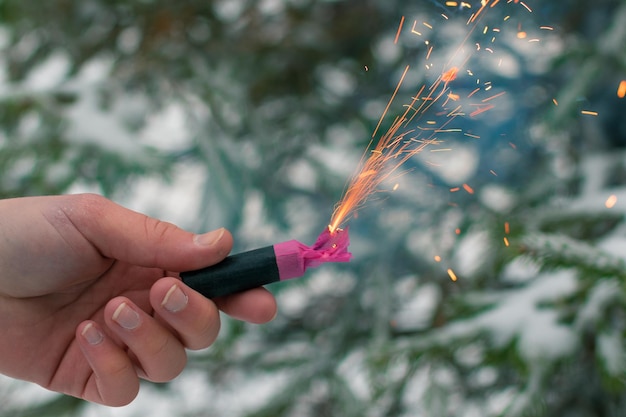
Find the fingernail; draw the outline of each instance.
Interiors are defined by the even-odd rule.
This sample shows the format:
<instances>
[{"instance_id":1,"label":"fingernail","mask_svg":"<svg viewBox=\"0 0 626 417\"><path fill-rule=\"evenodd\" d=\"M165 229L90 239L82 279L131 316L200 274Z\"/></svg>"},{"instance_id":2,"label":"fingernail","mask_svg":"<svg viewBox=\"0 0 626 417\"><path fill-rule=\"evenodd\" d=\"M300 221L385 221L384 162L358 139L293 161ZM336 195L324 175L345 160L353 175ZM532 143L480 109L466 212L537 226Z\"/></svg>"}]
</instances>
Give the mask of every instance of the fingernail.
<instances>
[{"instance_id":1,"label":"fingernail","mask_svg":"<svg viewBox=\"0 0 626 417\"><path fill-rule=\"evenodd\" d=\"M224 227L216 230L199 235L194 236L195 241L198 245L205 246L210 246L215 244L221 239L225 231Z\"/></svg>"},{"instance_id":2,"label":"fingernail","mask_svg":"<svg viewBox=\"0 0 626 417\"><path fill-rule=\"evenodd\" d=\"M132 330L138 327L140 323L140 317L138 313L131 308L125 303L121 303L118 307L113 314L112 319L116 322L122 327L128 330Z\"/></svg>"},{"instance_id":3,"label":"fingernail","mask_svg":"<svg viewBox=\"0 0 626 417\"><path fill-rule=\"evenodd\" d=\"M188 302L188 298L186 294L180 289L178 285L174 284L169 290L166 294L161 304L163 308L170 312L174 313L183 310L186 306Z\"/></svg>"},{"instance_id":4,"label":"fingernail","mask_svg":"<svg viewBox=\"0 0 626 417\"><path fill-rule=\"evenodd\" d=\"M81 334L89 344L94 345L101 343L104 339L103 334L95 327L93 323L88 323L82 330Z\"/></svg>"}]
</instances>

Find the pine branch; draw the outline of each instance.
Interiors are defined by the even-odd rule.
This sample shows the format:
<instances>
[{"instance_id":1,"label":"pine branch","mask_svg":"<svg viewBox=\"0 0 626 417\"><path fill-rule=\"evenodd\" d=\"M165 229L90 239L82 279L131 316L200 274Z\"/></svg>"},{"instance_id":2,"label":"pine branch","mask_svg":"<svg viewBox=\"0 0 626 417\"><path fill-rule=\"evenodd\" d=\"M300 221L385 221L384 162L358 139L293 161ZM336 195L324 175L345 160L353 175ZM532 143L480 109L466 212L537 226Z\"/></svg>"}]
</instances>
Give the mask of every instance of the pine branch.
<instances>
[{"instance_id":1,"label":"pine branch","mask_svg":"<svg viewBox=\"0 0 626 417\"><path fill-rule=\"evenodd\" d=\"M520 247L522 252L538 260L547 268L575 268L592 276L615 276L626 282L626 262L622 259L606 252L594 245L559 234L549 234L533 233L523 238Z\"/></svg>"}]
</instances>

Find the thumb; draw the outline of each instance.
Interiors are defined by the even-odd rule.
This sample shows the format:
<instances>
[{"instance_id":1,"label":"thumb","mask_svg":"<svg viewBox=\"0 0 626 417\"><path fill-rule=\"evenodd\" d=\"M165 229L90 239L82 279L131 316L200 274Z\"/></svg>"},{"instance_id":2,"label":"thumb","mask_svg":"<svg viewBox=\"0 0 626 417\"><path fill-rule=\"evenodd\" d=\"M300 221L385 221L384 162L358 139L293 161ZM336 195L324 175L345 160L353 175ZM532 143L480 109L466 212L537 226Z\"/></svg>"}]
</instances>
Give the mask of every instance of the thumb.
<instances>
[{"instance_id":1,"label":"thumb","mask_svg":"<svg viewBox=\"0 0 626 417\"><path fill-rule=\"evenodd\" d=\"M178 272L213 265L226 257L232 248L232 236L228 231L222 228L200 235L196 235L167 222L144 215L123 207L101 196L89 194L69 196L64 211L78 231L105 257L147 267L154 267Z\"/></svg>"}]
</instances>

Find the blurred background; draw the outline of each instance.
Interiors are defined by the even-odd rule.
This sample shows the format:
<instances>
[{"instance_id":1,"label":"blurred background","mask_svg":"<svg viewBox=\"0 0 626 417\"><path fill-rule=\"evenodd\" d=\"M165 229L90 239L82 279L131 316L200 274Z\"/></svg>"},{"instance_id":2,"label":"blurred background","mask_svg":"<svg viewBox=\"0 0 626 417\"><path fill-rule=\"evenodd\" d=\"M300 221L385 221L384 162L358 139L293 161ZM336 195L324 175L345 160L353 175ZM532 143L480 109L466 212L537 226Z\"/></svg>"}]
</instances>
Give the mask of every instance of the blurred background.
<instances>
[{"instance_id":1,"label":"blurred background","mask_svg":"<svg viewBox=\"0 0 626 417\"><path fill-rule=\"evenodd\" d=\"M171 384L145 384L138 400L126 407L110 410L6 378L0 379L0 416L369 416L556 416L569 417L626 416L626 223L626 1L503 2L489 9L470 36L467 20L481 4L433 0L218 0L0 0L0 197L87 192L97 192L127 206L198 232L226 225L236 237L235 252L293 239L311 244L326 225L358 163L406 65L412 66L389 112L398 114L420 85L432 82L455 52L471 56L450 87L464 97L475 88L504 92L487 112L455 118L455 126L473 136L442 138L446 152L425 152L407 162L400 176L377 192L350 222L353 262L313 269L304 279L271 287L278 298L280 315L269 325L253 326L226 318L220 338L210 349L192 354L185 373ZM442 120L436 106L424 117ZM434 49L426 68L428 46Z\"/></svg>"}]
</instances>

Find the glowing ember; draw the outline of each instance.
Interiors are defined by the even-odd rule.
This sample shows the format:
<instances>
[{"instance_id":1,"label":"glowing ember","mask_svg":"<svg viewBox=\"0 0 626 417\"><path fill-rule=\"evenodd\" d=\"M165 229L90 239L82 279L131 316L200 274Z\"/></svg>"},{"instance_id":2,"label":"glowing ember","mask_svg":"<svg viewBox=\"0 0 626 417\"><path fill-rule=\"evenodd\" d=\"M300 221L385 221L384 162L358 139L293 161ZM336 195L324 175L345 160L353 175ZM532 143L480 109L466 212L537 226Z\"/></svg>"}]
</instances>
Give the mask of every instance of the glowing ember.
<instances>
[{"instance_id":1,"label":"glowing ember","mask_svg":"<svg viewBox=\"0 0 626 417\"><path fill-rule=\"evenodd\" d=\"M404 15L403 17L402 15L401 19L396 35L394 40L394 44L397 44L405 19Z\"/></svg>"},{"instance_id":2,"label":"glowing ember","mask_svg":"<svg viewBox=\"0 0 626 417\"><path fill-rule=\"evenodd\" d=\"M452 269L448 269L447 272L449 276L452 281L456 282L458 279L456 275Z\"/></svg>"},{"instance_id":3,"label":"glowing ember","mask_svg":"<svg viewBox=\"0 0 626 417\"><path fill-rule=\"evenodd\" d=\"M441 76L442 81L447 83L452 81L456 79L459 69L456 67L452 67Z\"/></svg>"},{"instance_id":4,"label":"glowing ember","mask_svg":"<svg viewBox=\"0 0 626 417\"><path fill-rule=\"evenodd\" d=\"M615 207L615 206L617 202L617 197L614 195L612 195L606 200L605 205L606 207L610 209L611 208Z\"/></svg>"},{"instance_id":5,"label":"glowing ember","mask_svg":"<svg viewBox=\"0 0 626 417\"><path fill-rule=\"evenodd\" d=\"M619 98L625 98L626 96L626 80L622 80L619 85L618 89L617 94Z\"/></svg>"},{"instance_id":6,"label":"glowing ember","mask_svg":"<svg viewBox=\"0 0 626 417\"><path fill-rule=\"evenodd\" d=\"M470 194L474 194L474 191L472 187L467 184L463 184L463 188L466 192Z\"/></svg>"},{"instance_id":7,"label":"glowing ember","mask_svg":"<svg viewBox=\"0 0 626 417\"><path fill-rule=\"evenodd\" d=\"M580 112L582 113L580 114L593 116L598 116L598 112L587 110L584 110Z\"/></svg>"}]
</instances>

